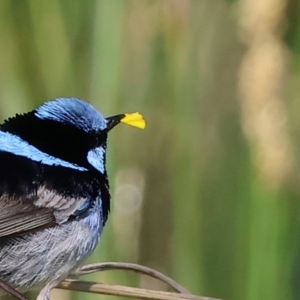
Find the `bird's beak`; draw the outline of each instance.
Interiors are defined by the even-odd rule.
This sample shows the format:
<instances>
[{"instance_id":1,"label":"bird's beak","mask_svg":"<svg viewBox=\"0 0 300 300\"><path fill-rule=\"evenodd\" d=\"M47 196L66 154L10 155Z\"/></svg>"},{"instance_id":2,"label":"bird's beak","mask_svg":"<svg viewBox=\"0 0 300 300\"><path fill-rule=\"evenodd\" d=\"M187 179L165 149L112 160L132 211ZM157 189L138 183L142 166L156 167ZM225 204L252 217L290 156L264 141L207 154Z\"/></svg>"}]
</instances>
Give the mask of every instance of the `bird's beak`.
<instances>
[{"instance_id":1,"label":"bird's beak","mask_svg":"<svg viewBox=\"0 0 300 300\"><path fill-rule=\"evenodd\" d=\"M136 112L137 113L130 113L122 114L106 118L107 124L107 129L105 130L109 131L114 127L121 122L138 128L143 129L146 127L146 122L142 115L140 113Z\"/></svg>"}]
</instances>

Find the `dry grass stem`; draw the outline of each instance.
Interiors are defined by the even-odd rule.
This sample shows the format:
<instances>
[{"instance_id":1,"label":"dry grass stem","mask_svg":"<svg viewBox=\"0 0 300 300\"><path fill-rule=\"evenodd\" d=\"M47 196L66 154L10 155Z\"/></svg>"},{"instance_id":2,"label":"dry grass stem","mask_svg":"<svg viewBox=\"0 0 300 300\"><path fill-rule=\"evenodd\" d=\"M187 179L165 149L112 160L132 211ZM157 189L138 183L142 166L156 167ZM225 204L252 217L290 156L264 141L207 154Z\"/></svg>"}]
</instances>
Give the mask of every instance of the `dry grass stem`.
<instances>
[{"instance_id":1,"label":"dry grass stem","mask_svg":"<svg viewBox=\"0 0 300 300\"><path fill-rule=\"evenodd\" d=\"M146 275L164 282L172 288L177 292L181 293L190 294L188 290L187 290L179 284L169 277L158 271L148 267L137 264L132 263L112 262L107 262L103 263L97 263L91 264L84 266L73 275L79 276L82 275L90 274L95 272L111 270L127 270Z\"/></svg>"},{"instance_id":2,"label":"dry grass stem","mask_svg":"<svg viewBox=\"0 0 300 300\"><path fill-rule=\"evenodd\" d=\"M136 288L127 286L117 285L104 284L100 283L83 281L72 279L67 279L61 282L57 288L85 292L95 293L105 295L111 295L127 297L142 299L167 300L218 300L220 299L198 296L190 294L177 293Z\"/></svg>"},{"instance_id":3,"label":"dry grass stem","mask_svg":"<svg viewBox=\"0 0 300 300\"><path fill-rule=\"evenodd\" d=\"M5 282L1 280L0 281L0 289L4 290L6 293L16 298L16 299L23 300L28 300L25 296Z\"/></svg>"},{"instance_id":4,"label":"dry grass stem","mask_svg":"<svg viewBox=\"0 0 300 300\"><path fill-rule=\"evenodd\" d=\"M190 293L183 287L167 276L153 269L141 265L129 263L105 262L107 263L97 263L84 266L72 275L79 276L101 271L114 270L128 270L143 274L157 279L167 284L174 289L177 293L138 288L126 286L118 285L105 284L94 282L84 281L73 279L66 279L59 284L57 288L62 289L106 295L111 295L128 297L142 299L167 300L221 300L214 298L206 297L194 295ZM27 298L4 282L0 281L0 287L9 294L20 300L28 300ZM42 290L38 295L38 299L43 299L45 291ZM51 290L47 290L47 296L50 296L48 294Z\"/></svg>"},{"instance_id":5,"label":"dry grass stem","mask_svg":"<svg viewBox=\"0 0 300 300\"><path fill-rule=\"evenodd\" d=\"M67 279L60 283L57 288L102 294L107 295L112 295L129 297L143 299L172 300L178 299L201 300L217 300L216 298L212 298L193 295L183 287L172 279L158 271L151 268L136 264L131 263L113 262L106 262L104 263L95 263L84 266L74 273L73 275L77 276L84 275L96 272L112 270L122 270L131 271L152 277L165 283L175 290L177 293L145 289L137 288L126 286L106 284L76 280L74 279Z\"/></svg>"}]
</instances>

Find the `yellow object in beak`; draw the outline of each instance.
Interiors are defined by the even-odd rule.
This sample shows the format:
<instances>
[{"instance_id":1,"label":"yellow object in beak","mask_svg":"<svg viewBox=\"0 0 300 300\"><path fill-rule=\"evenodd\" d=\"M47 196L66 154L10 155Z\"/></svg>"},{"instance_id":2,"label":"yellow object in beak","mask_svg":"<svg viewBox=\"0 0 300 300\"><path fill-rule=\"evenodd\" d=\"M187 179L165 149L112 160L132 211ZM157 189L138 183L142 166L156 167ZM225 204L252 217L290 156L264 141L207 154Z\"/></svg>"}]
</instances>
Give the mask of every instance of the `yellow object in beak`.
<instances>
[{"instance_id":1,"label":"yellow object in beak","mask_svg":"<svg viewBox=\"0 0 300 300\"><path fill-rule=\"evenodd\" d=\"M142 115L140 113L136 112L137 113L131 113L125 114L125 115L121 120L121 122L138 128L143 129L146 127L146 122Z\"/></svg>"}]
</instances>

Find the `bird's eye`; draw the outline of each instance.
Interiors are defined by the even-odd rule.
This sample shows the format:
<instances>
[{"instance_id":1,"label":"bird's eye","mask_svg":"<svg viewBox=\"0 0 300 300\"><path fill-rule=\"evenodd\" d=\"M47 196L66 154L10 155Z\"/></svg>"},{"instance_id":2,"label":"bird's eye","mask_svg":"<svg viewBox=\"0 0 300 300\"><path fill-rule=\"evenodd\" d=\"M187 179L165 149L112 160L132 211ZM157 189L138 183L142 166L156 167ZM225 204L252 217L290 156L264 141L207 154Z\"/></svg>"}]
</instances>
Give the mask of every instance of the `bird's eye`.
<instances>
[{"instance_id":1,"label":"bird's eye","mask_svg":"<svg viewBox=\"0 0 300 300\"><path fill-rule=\"evenodd\" d=\"M105 133L100 133L102 134L97 134L95 137L95 148L101 146L104 142L105 144L105 142L107 138L107 134Z\"/></svg>"},{"instance_id":2,"label":"bird's eye","mask_svg":"<svg viewBox=\"0 0 300 300\"><path fill-rule=\"evenodd\" d=\"M99 138L100 137L96 136L96 147L99 146Z\"/></svg>"}]
</instances>

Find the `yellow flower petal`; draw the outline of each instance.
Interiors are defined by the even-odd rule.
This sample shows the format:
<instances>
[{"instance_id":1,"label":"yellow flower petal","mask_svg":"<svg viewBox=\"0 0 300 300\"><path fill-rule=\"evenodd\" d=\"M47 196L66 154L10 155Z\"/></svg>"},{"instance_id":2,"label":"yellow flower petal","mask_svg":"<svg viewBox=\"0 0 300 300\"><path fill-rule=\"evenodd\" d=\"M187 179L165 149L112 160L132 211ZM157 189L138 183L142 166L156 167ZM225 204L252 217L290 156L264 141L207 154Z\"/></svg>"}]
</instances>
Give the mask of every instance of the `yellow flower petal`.
<instances>
[{"instance_id":1,"label":"yellow flower petal","mask_svg":"<svg viewBox=\"0 0 300 300\"><path fill-rule=\"evenodd\" d=\"M146 126L146 122L144 118L140 113L136 112L137 113L129 113L125 114L125 117L120 121L122 122L129 125L142 129L144 129Z\"/></svg>"}]
</instances>

